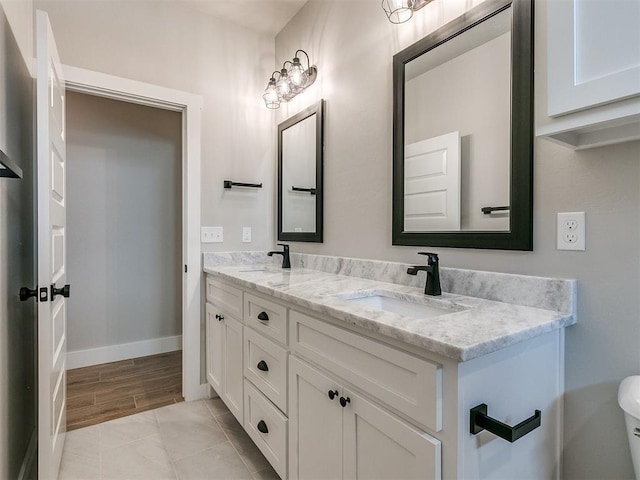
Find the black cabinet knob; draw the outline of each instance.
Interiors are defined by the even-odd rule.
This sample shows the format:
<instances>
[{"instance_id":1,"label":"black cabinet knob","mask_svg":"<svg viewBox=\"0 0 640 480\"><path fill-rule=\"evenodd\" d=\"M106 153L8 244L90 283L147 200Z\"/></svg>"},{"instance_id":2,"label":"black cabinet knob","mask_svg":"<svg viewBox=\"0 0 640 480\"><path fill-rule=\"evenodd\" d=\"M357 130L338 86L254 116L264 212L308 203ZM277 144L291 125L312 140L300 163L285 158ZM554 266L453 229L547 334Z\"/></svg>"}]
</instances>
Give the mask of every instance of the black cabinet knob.
<instances>
[{"instance_id":1,"label":"black cabinet knob","mask_svg":"<svg viewBox=\"0 0 640 480\"><path fill-rule=\"evenodd\" d=\"M55 284L52 284L50 288L51 288L51 299L54 300L57 295L61 295L65 298L69 298L70 294L70 285L68 284L65 285L61 288L56 288Z\"/></svg>"},{"instance_id":2,"label":"black cabinet knob","mask_svg":"<svg viewBox=\"0 0 640 480\"><path fill-rule=\"evenodd\" d=\"M269 321L269 317L267 313L263 311L264 312L259 313L257 317L260 321L267 322Z\"/></svg>"},{"instance_id":3,"label":"black cabinet knob","mask_svg":"<svg viewBox=\"0 0 640 480\"><path fill-rule=\"evenodd\" d=\"M218 314L216 314L215 317L219 321L225 320L224 319L224 315Z\"/></svg>"},{"instance_id":4,"label":"black cabinet knob","mask_svg":"<svg viewBox=\"0 0 640 480\"><path fill-rule=\"evenodd\" d=\"M336 390L330 390L329 392L328 390L328 395L331 400L332 400L339 395L339 392Z\"/></svg>"},{"instance_id":5,"label":"black cabinet knob","mask_svg":"<svg viewBox=\"0 0 640 480\"><path fill-rule=\"evenodd\" d=\"M268 433L268 429L266 423L262 420L260 420L257 425L257 429L262 433L266 434Z\"/></svg>"},{"instance_id":6,"label":"black cabinet knob","mask_svg":"<svg viewBox=\"0 0 640 480\"><path fill-rule=\"evenodd\" d=\"M37 297L38 292L38 288L32 289L27 288L29 287L22 287L19 292L19 297L21 301L25 301L32 297Z\"/></svg>"},{"instance_id":7,"label":"black cabinet knob","mask_svg":"<svg viewBox=\"0 0 640 480\"><path fill-rule=\"evenodd\" d=\"M343 408L346 407L347 404L351 402L350 398L348 397L340 397L339 402L340 400L340 404Z\"/></svg>"},{"instance_id":8,"label":"black cabinet knob","mask_svg":"<svg viewBox=\"0 0 640 480\"><path fill-rule=\"evenodd\" d=\"M266 372L270 370L269 369L267 363L263 360L262 360L257 364L257 368L262 371Z\"/></svg>"}]
</instances>

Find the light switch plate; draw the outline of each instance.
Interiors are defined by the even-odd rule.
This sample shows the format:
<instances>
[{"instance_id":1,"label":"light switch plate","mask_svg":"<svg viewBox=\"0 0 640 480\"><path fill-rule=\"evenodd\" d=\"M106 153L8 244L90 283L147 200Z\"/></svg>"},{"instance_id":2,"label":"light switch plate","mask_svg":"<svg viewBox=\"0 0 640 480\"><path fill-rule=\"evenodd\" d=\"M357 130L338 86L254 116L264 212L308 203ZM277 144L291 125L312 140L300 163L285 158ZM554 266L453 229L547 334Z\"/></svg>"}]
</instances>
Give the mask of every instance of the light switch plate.
<instances>
[{"instance_id":1,"label":"light switch plate","mask_svg":"<svg viewBox=\"0 0 640 480\"><path fill-rule=\"evenodd\" d=\"M219 226L214 227L201 227L201 243L223 243L223 227Z\"/></svg>"},{"instance_id":2,"label":"light switch plate","mask_svg":"<svg viewBox=\"0 0 640 480\"><path fill-rule=\"evenodd\" d=\"M251 227L243 227L242 232L242 242L245 243L250 243L251 241Z\"/></svg>"},{"instance_id":3,"label":"light switch plate","mask_svg":"<svg viewBox=\"0 0 640 480\"><path fill-rule=\"evenodd\" d=\"M586 217L585 212L568 212L557 214L557 250L570 250L585 251L586 221Z\"/></svg>"}]
</instances>

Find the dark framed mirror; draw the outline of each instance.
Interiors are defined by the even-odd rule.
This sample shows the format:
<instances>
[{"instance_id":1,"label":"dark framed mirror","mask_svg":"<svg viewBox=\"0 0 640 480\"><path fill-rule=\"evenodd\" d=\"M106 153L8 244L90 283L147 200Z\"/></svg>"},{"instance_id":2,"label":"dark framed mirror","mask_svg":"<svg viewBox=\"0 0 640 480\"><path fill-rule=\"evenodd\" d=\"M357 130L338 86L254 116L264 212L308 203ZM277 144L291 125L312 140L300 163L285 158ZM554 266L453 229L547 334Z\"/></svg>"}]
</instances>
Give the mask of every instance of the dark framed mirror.
<instances>
[{"instance_id":1,"label":"dark framed mirror","mask_svg":"<svg viewBox=\"0 0 640 480\"><path fill-rule=\"evenodd\" d=\"M533 0L487 0L395 55L393 59L393 245L524 250L533 250Z\"/></svg>"},{"instance_id":2,"label":"dark framed mirror","mask_svg":"<svg viewBox=\"0 0 640 480\"><path fill-rule=\"evenodd\" d=\"M323 238L323 123L324 99L314 104L278 125L278 240L321 243Z\"/></svg>"}]
</instances>

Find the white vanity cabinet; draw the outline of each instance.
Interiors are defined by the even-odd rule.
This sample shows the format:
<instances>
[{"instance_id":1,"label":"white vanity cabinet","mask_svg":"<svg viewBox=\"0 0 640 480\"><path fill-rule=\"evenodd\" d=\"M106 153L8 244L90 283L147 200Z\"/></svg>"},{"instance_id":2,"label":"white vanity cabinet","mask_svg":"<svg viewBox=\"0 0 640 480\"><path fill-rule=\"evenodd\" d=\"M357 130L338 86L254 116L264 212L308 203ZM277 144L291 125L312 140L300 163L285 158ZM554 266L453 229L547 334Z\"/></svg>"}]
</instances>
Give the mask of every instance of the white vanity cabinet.
<instances>
[{"instance_id":1,"label":"white vanity cabinet","mask_svg":"<svg viewBox=\"0 0 640 480\"><path fill-rule=\"evenodd\" d=\"M339 379L323 373L302 360L293 357L290 362L290 462L289 479L326 478L365 479L369 478L440 479L440 442L360 395L342 386Z\"/></svg>"},{"instance_id":2,"label":"white vanity cabinet","mask_svg":"<svg viewBox=\"0 0 640 480\"><path fill-rule=\"evenodd\" d=\"M577 149L616 143L640 138L640 2L636 0L623 1L614 3L588 0L548 0L541 3L538 12L547 21L541 24L546 26L546 75L545 79L547 102L545 115L538 121L537 134Z\"/></svg>"},{"instance_id":3,"label":"white vanity cabinet","mask_svg":"<svg viewBox=\"0 0 640 480\"><path fill-rule=\"evenodd\" d=\"M243 328L240 322L215 305L207 304L206 312L207 344L206 350L207 354L207 379L240 423L242 423L244 410L243 405Z\"/></svg>"},{"instance_id":4,"label":"white vanity cabinet","mask_svg":"<svg viewBox=\"0 0 640 480\"><path fill-rule=\"evenodd\" d=\"M556 329L463 362L375 332L371 332L246 287L239 288L207 276L207 378L282 479L397 479L558 479L560 474L563 377L564 329ZM541 425L512 443L487 431L471 434L471 410L486 403L488 416L509 425L516 425L541 410Z\"/></svg>"}]
</instances>

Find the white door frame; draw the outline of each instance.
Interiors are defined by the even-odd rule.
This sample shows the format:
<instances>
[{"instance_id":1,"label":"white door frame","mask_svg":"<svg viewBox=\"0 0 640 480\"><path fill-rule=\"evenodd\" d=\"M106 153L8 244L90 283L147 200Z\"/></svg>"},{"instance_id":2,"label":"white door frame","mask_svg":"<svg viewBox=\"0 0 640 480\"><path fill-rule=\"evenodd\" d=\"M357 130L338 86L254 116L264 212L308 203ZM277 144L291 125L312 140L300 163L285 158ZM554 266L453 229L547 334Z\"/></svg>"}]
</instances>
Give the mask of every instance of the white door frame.
<instances>
[{"instance_id":1,"label":"white door frame","mask_svg":"<svg viewBox=\"0 0 640 480\"><path fill-rule=\"evenodd\" d=\"M174 111L182 112L182 262L187 271L183 272L182 293L182 375L182 392L186 401L195 400L204 396L206 389L201 388L200 376L201 286L200 204L201 138L201 115L203 100L201 96L181 91L93 71L65 65L64 70L67 90ZM172 294L170 292L158 292L158 295Z\"/></svg>"}]
</instances>

